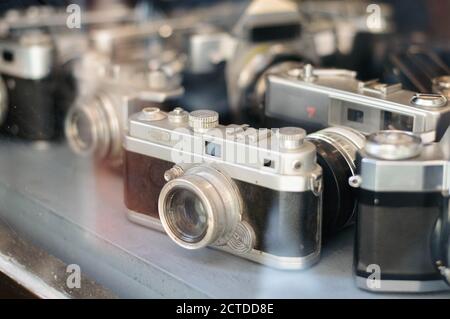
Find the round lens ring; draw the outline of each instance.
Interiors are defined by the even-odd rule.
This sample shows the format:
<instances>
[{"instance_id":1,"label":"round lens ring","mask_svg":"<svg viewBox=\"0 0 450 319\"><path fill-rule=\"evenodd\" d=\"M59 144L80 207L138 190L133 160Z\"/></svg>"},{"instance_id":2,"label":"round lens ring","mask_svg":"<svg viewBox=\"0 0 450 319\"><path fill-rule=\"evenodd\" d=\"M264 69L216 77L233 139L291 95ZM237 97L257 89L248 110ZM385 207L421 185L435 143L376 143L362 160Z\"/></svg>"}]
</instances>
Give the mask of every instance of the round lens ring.
<instances>
[{"instance_id":1,"label":"round lens ring","mask_svg":"<svg viewBox=\"0 0 450 319\"><path fill-rule=\"evenodd\" d=\"M174 188L168 196L168 199L166 203L166 216L168 225L173 233L182 240L188 243L196 243L202 240L206 233L208 226L208 216L201 199L193 192L187 189L181 188Z\"/></svg>"},{"instance_id":2,"label":"round lens ring","mask_svg":"<svg viewBox=\"0 0 450 319\"><path fill-rule=\"evenodd\" d=\"M89 152L92 148L95 141L94 133L92 129L92 122L88 114L81 108L75 110L69 115L68 120L67 133L68 137L71 141L73 146L78 152L83 153Z\"/></svg>"},{"instance_id":3,"label":"round lens ring","mask_svg":"<svg viewBox=\"0 0 450 319\"><path fill-rule=\"evenodd\" d=\"M207 165L200 165L187 169L182 175L167 182L163 187L159 195L158 206L160 220L165 231L172 240L180 246L187 249L199 249L211 245L221 246L227 244L233 235L236 227L241 218L242 210L242 201L237 187L231 179L214 168Z\"/></svg>"}]
</instances>

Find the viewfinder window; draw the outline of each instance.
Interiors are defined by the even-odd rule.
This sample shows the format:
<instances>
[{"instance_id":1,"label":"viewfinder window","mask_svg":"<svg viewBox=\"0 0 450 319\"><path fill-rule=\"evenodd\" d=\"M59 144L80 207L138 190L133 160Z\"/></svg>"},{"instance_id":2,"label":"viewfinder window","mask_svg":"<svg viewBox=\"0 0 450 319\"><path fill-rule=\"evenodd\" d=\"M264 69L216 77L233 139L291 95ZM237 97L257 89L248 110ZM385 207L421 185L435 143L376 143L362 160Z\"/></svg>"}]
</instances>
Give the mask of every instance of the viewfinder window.
<instances>
[{"instance_id":1,"label":"viewfinder window","mask_svg":"<svg viewBox=\"0 0 450 319\"><path fill-rule=\"evenodd\" d=\"M221 145L208 141L206 141L205 144L205 153L208 155L221 158L222 154L221 149Z\"/></svg>"},{"instance_id":2,"label":"viewfinder window","mask_svg":"<svg viewBox=\"0 0 450 319\"><path fill-rule=\"evenodd\" d=\"M350 121L360 123L364 123L364 112L362 111L349 108L347 112L347 120Z\"/></svg>"}]
</instances>

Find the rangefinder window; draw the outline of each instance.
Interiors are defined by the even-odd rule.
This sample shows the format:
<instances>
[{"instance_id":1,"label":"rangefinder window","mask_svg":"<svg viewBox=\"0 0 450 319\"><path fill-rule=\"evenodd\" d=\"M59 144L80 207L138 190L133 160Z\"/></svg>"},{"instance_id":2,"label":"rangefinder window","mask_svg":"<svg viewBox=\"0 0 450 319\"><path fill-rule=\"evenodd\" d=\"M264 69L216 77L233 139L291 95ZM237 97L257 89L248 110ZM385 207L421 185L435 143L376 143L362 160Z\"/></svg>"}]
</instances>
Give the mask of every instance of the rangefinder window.
<instances>
[{"instance_id":1,"label":"rangefinder window","mask_svg":"<svg viewBox=\"0 0 450 319\"><path fill-rule=\"evenodd\" d=\"M349 108L347 111L347 120L350 121L360 123L364 123L364 112L359 110L354 110L356 109Z\"/></svg>"},{"instance_id":2,"label":"rangefinder window","mask_svg":"<svg viewBox=\"0 0 450 319\"><path fill-rule=\"evenodd\" d=\"M252 42L261 42L287 40L293 39L299 36L301 31L300 25L296 23L297 24L286 24L274 26L275 25L253 27L249 32L249 37Z\"/></svg>"},{"instance_id":3,"label":"rangefinder window","mask_svg":"<svg viewBox=\"0 0 450 319\"><path fill-rule=\"evenodd\" d=\"M221 150L221 146L218 144L208 141L206 141L205 144L205 153L208 155L220 158L222 153Z\"/></svg>"},{"instance_id":4,"label":"rangefinder window","mask_svg":"<svg viewBox=\"0 0 450 319\"><path fill-rule=\"evenodd\" d=\"M382 126L380 129L385 130L399 130L412 132L413 130L414 122L414 118L413 117L400 114L387 111L383 111L381 114Z\"/></svg>"},{"instance_id":5,"label":"rangefinder window","mask_svg":"<svg viewBox=\"0 0 450 319\"><path fill-rule=\"evenodd\" d=\"M264 167L271 168L275 168L275 162L272 160L268 159L264 159L263 164Z\"/></svg>"}]
</instances>

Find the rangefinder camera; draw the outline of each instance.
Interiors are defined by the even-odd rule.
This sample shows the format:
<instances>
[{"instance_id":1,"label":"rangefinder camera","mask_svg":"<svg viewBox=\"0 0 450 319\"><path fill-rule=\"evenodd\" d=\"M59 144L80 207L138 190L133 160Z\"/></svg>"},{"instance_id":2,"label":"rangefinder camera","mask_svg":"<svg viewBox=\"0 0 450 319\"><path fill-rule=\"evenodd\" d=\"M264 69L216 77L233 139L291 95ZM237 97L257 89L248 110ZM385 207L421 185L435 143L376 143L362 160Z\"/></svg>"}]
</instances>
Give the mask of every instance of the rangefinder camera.
<instances>
[{"instance_id":1,"label":"rangefinder camera","mask_svg":"<svg viewBox=\"0 0 450 319\"><path fill-rule=\"evenodd\" d=\"M400 84L388 85L375 81L361 82L356 79L356 73L352 71L339 69L316 69L309 64L277 74L268 74L267 79L267 88L265 102L265 111L266 119L272 126L280 122L300 125L310 132L331 126L345 126L353 128L365 134L369 134L382 130L400 130L420 134L424 142L428 143L440 139L450 124L450 104L445 96L441 94L424 94L403 90Z\"/></svg>"},{"instance_id":2,"label":"rangefinder camera","mask_svg":"<svg viewBox=\"0 0 450 319\"><path fill-rule=\"evenodd\" d=\"M120 62L115 62L105 55L94 52L85 55L77 68L77 76L80 95L75 103L68 112L65 122L65 131L69 146L77 154L84 156L93 156L98 162L105 162L113 166L120 166L123 157L122 152L123 132L126 126L129 114L139 111L146 106L157 106L162 107L169 101L173 101L182 95L184 91L181 85L180 69L183 63L182 58L172 51L164 51L155 59Z\"/></svg>"},{"instance_id":3,"label":"rangefinder camera","mask_svg":"<svg viewBox=\"0 0 450 319\"><path fill-rule=\"evenodd\" d=\"M301 35L302 31L301 18L298 7L293 1L279 0L256 0L251 2L234 26L231 31L214 28L197 28L196 32L190 35L187 47L189 59L189 72L194 73L204 73L214 71L221 62L225 62L225 75L228 103L233 117L239 120L253 119L249 115L253 115L254 108L260 104L263 97L264 82L262 76L267 69L285 61L300 61L313 59L313 46L303 41Z\"/></svg>"},{"instance_id":4,"label":"rangefinder camera","mask_svg":"<svg viewBox=\"0 0 450 319\"><path fill-rule=\"evenodd\" d=\"M449 263L450 179L450 128L439 143L424 144L418 135L403 131L382 131L368 136L364 149L357 154L357 174L349 179L350 185L357 188L358 210L354 264L357 286L366 290L388 292L426 292L450 289L448 285L450 277Z\"/></svg>"},{"instance_id":5,"label":"rangefinder camera","mask_svg":"<svg viewBox=\"0 0 450 319\"><path fill-rule=\"evenodd\" d=\"M2 80L0 86L1 99L0 104L0 117L5 119L1 131L10 135L32 140L50 140L61 136L65 112L73 98L73 83L70 72L61 65L57 59L57 51L51 37L47 34L40 32L29 31L16 36L10 35L0 39L0 49L1 55L0 72Z\"/></svg>"},{"instance_id":6,"label":"rangefinder camera","mask_svg":"<svg viewBox=\"0 0 450 319\"><path fill-rule=\"evenodd\" d=\"M128 209L128 216L131 221L152 228L165 231L172 240L181 247L191 250L211 246L259 263L282 269L300 269L308 267L318 261L321 249L321 214L322 170L316 161L316 149L313 143L306 140L304 129L290 127L272 131L236 125L224 126L218 124L218 113L207 110L197 110L189 113L178 107L167 114L156 108L147 108L131 116L124 143L125 153L125 203Z\"/></svg>"}]
</instances>

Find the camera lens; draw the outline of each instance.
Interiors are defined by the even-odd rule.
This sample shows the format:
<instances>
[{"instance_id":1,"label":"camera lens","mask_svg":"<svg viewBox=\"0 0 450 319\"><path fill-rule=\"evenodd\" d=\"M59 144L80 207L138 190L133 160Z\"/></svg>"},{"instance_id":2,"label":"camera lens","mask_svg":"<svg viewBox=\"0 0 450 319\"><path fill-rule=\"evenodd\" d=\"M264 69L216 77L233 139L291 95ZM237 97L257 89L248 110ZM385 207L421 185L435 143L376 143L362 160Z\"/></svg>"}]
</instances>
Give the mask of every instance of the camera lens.
<instances>
[{"instance_id":1,"label":"camera lens","mask_svg":"<svg viewBox=\"0 0 450 319\"><path fill-rule=\"evenodd\" d=\"M200 241L205 235L208 225L208 216L204 206L200 198L194 193L185 189L175 189L172 194L171 194L167 204L167 216L168 224L172 231L180 238L187 242L194 243Z\"/></svg>"},{"instance_id":2,"label":"camera lens","mask_svg":"<svg viewBox=\"0 0 450 319\"><path fill-rule=\"evenodd\" d=\"M69 110L66 118L65 127L66 135L69 145L74 152L81 155L88 156L93 155L101 160L106 160L114 162L121 158L121 141L119 117L116 108L118 105L115 100L104 94L100 94L91 99L82 100Z\"/></svg>"},{"instance_id":3,"label":"camera lens","mask_svg":"<svg viewBox=\"0 0 450 319\"><path fill-rule=\"evenodd\" d=\"M315 144L317 149L317 160L323 171L324 188L323 197L323 209L322 232L324 239L326 239L348 225L353 222L356 209L356 203L353 190L348 183L348 179L355 174L356 167L354 163L357 151L363 147L365 142L365 137L357 131L346 127L331 127L312 134L308 135L308 140Z\"/></svg>"},{"instance_id":4,"label":"camera lens","mask_svg":"<svg viewBox=\"0 0 450 319\"><path fill-rule=\"evenodd\" d=\"M170 180L161 190L158 206L161 222L169 237L182 247L189 249L196 249L212 245L225 245L230 239L241 217L242 201L238 190L233 181L214 168L205 165L194 167L188 170L180 177Z\"/></svg>"},{"instance_id":5,"label":"camera lens","mask_svg":"<svg viewBox=\"0 0 450 319\"><path fill-rule=\"evenodd\" d=\"M75 148L81 152L88 152L93 146L95 138L93 135L93 125L89 115L81 108L74 111L69 118L68 131L74 144L74 148Z\"/></svg>"}]
</instances>

